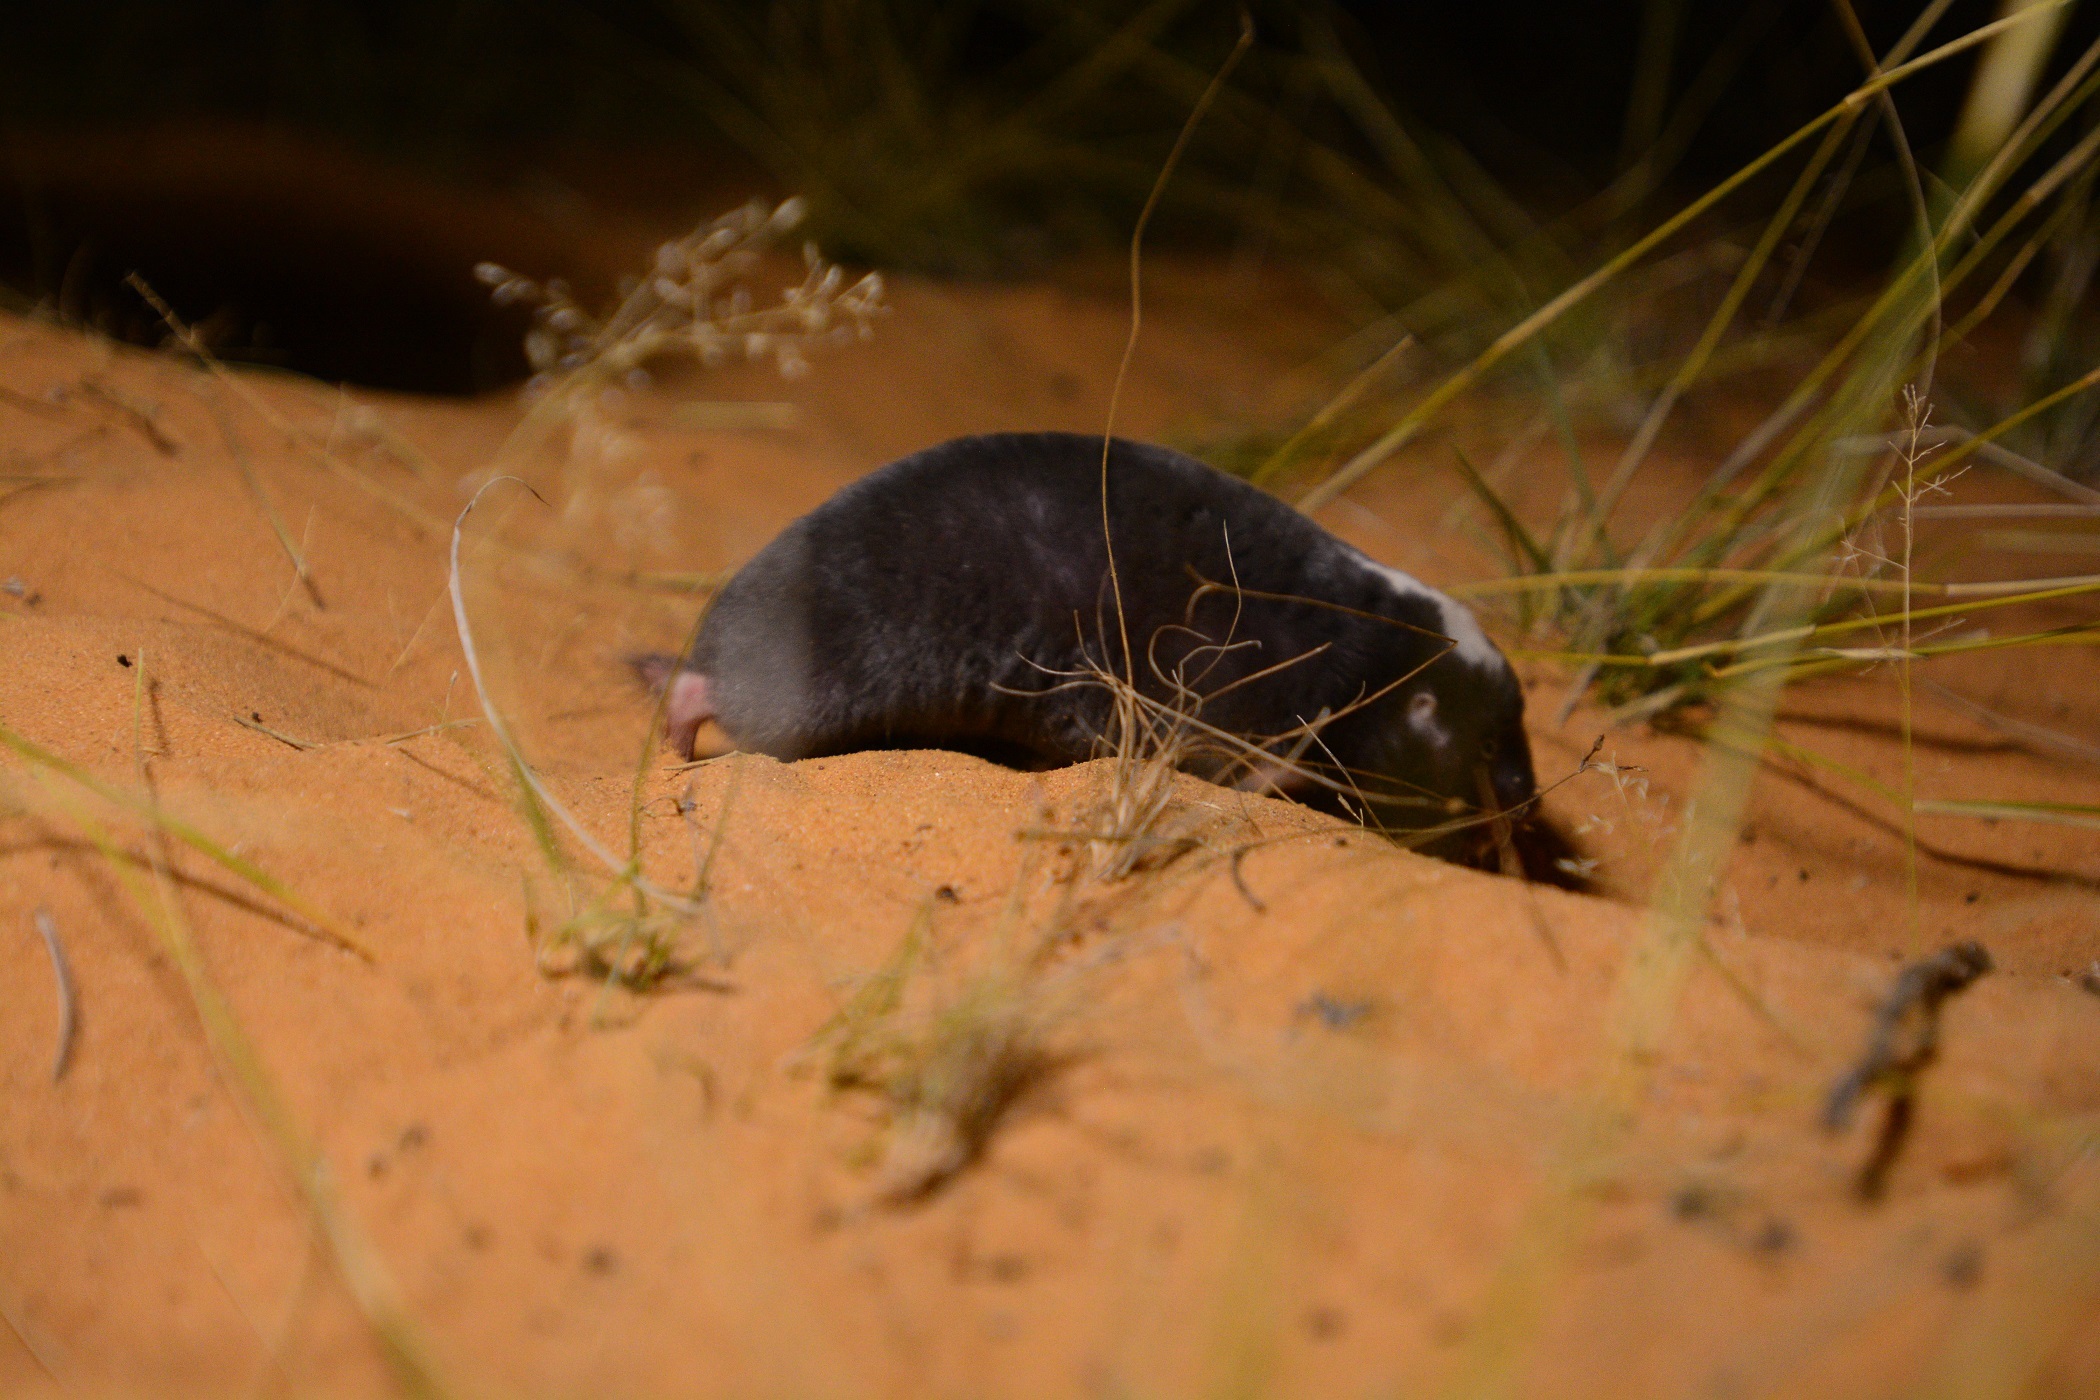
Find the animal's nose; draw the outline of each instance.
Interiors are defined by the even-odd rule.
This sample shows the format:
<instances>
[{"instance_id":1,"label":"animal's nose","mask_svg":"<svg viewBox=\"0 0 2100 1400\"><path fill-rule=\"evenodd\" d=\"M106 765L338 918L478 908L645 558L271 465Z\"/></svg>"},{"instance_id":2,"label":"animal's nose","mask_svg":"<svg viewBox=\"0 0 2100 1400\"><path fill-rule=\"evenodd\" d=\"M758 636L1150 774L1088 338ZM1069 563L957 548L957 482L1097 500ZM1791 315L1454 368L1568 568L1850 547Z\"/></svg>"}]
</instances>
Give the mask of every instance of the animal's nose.
<instances>
[{"instance_id":1,"label":"animal's nose","mask_svg":"<svg viewBox=\"0 0 2100 1400\"><path fill-rule=\"evenodd\" d=\"M1531 800L1536 794L1536 781L1527 747L1520 742L1515 744L1506 744L1492 762L1490 773L1491 784L1499 807L1503 810L1513 809Z\"/></svg>"}]
</instances>

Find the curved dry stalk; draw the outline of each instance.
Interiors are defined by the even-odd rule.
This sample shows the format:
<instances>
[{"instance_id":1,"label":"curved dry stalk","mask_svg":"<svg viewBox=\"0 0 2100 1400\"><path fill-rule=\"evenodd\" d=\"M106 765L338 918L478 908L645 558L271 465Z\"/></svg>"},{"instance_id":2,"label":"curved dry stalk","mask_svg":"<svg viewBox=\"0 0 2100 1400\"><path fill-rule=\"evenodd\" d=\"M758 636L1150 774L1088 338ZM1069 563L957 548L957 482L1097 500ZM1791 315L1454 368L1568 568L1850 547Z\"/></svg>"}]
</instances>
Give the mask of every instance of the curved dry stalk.
<instances>
[{"instance_id":1,"label":"curved dry stalk","mask_svg":"<svg viewBox=\"0 0 2100 1400\"><path fill-rule=\"evenodd\" d=\"M1227 79L1254 40L1252 13L1242 10L1240 35L1229 55L1193 107L1154 182L1134 226L1129 256L1131 322L1112 387L1103 432L1100 483L1103 541L1126 669L1134 667L1110 526L1108 480L1115 419L1142 328L1142 239L1168 182L1193 135Z\"/></svg>"},{"instance_id":2,"label":"curved dry stalk","mask_svg":"<svg viewBox=\"0 0 2100 1400\"><path fill-rule=\"evenodd\" d=\"M59 1008L59 1019L51 1075L54 1085L61 1080L69 1063L77 1024L76 996L66 957L59 939L55 922L47 909L40 907L34 912L33 921L44 944L52 967Z\"/></svg>"},{"instance_id":3,"label":"curved dry stalk","mask_svg":"<svg viewBox=\"0 0 2100 1400\"><path fill-rule=\"evenodd\" d=\"M1358 773L1337 762L1311 766L1302 761L1307 748L1326 748L1320 732L1404 685L1457 645L1447 636L1405 621L1310 597L1244 589L1236 581L1226 585L1195 576L1198 586L1184 615L1191 618L1199 600L1215 592L1232 592L1236 608L1224 641L1212 642L1188 622L1156 628L1146 647L1149 669L1168 693L1165 699L1149 696L1101 661L1071 672L1052 670L1023 657L1029 665L1060 682L1033 693L1001 688L1003 693L1052 694L1080 687L1102 687L1111 693L1110 733L1097 736L1097 744L1118 760L1112 785L1110 833L1148 830L1170 796L1169 774L1206 748L1232 756L1210 775L1218 783L1264 774L1266 788L1292 777L1358 803L1360 810L1418 802L1442 807L1442 801L1422 789L1420 799L1390 788L1412 786L1390 776ZM1223 655L1248 644L1233 641L1245 599L1307 604L1404 629L1442 642L1441 650L1374 690L1367 685L1348 703L1270 735L1246 735L1225 730L1202 719L1202 707L1242 685L1264 679L1325 653L1330 644L1321 644L1206 692L1199 685ZM1158 660L1159 639L1179 632L1202 640L1170 670ZM1374 803L1362 790L1365 781L1383 789ZM1186 672L1193 660L1210 657L1192 679Z\"/></svg>"},{"instance_id":4,"label":"curved dry stalk","mask_svg":"<svg viewBox=\"0 0 2100 1400\"><path fill-rule=\"evenodd\" d=\"M460 565L460 552L464 521L488 491L503 481L514 483L539 496L523 479L508 475L493 478L478 489L454 521L450 546L448 584L456 626L472 683L487 721L521 780L538 804L555 815L584 848L618 878L631 883L635 889L670 908L691 914L700 907L683 897L664 890L642 876L634 860L622 862L555 797L525 757L488 692L464 601Z\"/></svg>"}]
</instances>

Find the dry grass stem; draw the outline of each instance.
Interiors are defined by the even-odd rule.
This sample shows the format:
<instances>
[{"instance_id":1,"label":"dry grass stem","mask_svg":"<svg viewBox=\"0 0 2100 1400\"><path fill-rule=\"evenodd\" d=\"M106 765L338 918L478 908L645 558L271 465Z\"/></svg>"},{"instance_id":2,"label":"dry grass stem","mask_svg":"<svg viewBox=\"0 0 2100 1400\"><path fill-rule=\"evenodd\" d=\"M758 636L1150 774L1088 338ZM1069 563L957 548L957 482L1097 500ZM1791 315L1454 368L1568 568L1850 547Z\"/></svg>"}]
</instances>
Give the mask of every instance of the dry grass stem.
<instances>
[{"instance_id":1,"label":"dry grass stem","mask_svg":"<svg viewBox=\"0 0 2100 1400\"><path fill-rule=\"evenodd\" d=\"M515 477L497 477L483 484L460 513L452 527L448 580L455 622L470 677L487 723L509 758L517 777L540 808L556 817L574 838L615 876L630 880L638 891L677 911L694 912L691 902L649 883L626 861L619 859L552 794L525 758L489 694L464 600L460 567L461 542L466 519L489 490L502 482L526 486Z\"/></svg>"},{"instance_id":2,"label":"dry grass stem","mask_svg":"<svg viewBox=\"0 0 2100 1400\"><path fill-rule=\"evenodd\" d=\"M160 837L171 829L163 824L148 839L150 878L142 877L108 831L59 780L65 770L32 760L31 774L90 839L155 934L188 989L212 1053L266 1147L297 1188L359 1312L370 1325L401 1387L411 1396L436 1398L446 1393L388 1275L339 1200L325 1159L293 1118L275 1082L207 970L173 884Z\"/></svg>"},{"instance_id":3,"label":"dry grass stem","mask_svg":"<svg viewBox=\"0 0 2100 1400\"><path fill-rule=\"evenodd\" d=\"M228 414L220 403L213 401L209 406L227 449L246 488L263 514L282 550L293 567L297 584L304 589L318 611L326 606L312 577L304 550L296 543L249 459Z\"/></svg>"},{"instance_id":4,"label":"dry grass stem","mask_svg":"<svg viewBox=\"0 0 2100 1400\"><path fill-rule=\"evenodd\" d=\"M784 291L779 306L754 306L746 283L762 252L793 231L806 215L806 202L791 198L771 209L756 200L658 248L653 269L608 314L595 316L577 302L567 282L555 277L541 283L488 261L474 269L498 305L527 305L533 308L533 327L524 344L537 392L570 395L608 383L632 383L654 359L677 355L709 368L736 361L774 360L783 376L806 374L810 350L871 338L874 320L884 312L882 276L871 272L848 286L841 269L822 260L813 244L804 245L805 276L802 284Z\"/></svg>"},{"instance_id":5,"label":"dry grass stem","mask_svg":"<svg viewBox=\"0 0 2100 1400\"><path fill-rule=\"evenodd\" d=\"M888 1122L879 1144L874 1199L896 1207L925 1200L976 1161L1010 1111L1056 1069L1059 1059L1046 1039L1067 983L1035 966L1040 948L1054 941L1051 933L1037 939L1038 949L1020 954L995 949L989 964L967 974L957 990L946 992L929 977L934 900L926 900L892 957L866 978L809 1044L824 1055L826 1079L834 1090L874 1093L884 1104Z\"/></svg>"},{"instance_id":6,"label":"dry grass stem","mask_svg":"<svg viewBox=\"0 0 2100 1400\"><path fill-rule=\"evenodd\" d=\"M213 355L207 343L135 272L127 275L126 283L159 315L173 337L222 385L240 399L255 414L290 441L303 454L356 489L376 499L427 532L439 533L444 522L413 501L337 459L279 412Z\"/></svg>"}]
</instances>

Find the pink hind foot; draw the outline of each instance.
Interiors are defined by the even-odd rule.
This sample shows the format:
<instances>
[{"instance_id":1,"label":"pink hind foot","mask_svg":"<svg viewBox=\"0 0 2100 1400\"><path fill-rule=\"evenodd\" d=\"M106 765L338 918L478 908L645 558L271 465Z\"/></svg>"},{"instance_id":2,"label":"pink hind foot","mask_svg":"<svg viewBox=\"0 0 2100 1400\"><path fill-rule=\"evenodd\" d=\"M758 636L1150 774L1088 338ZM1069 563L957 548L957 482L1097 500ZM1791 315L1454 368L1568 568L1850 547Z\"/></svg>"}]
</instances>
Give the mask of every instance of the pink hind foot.
<instances>
[{"instance_id":1,"label":"pink hind foot","mask_svg":"<svg viewBox=\"0 0 2100 1400\"><path fill-rule=\"evenodd\" d=\"M715 710L710 698L707 678L696 672L680 669L669 681L665 703L666 740L678 754L689 759L693 757L698 730L702 724L715 717Z\"/></svg>"}]
</instances>

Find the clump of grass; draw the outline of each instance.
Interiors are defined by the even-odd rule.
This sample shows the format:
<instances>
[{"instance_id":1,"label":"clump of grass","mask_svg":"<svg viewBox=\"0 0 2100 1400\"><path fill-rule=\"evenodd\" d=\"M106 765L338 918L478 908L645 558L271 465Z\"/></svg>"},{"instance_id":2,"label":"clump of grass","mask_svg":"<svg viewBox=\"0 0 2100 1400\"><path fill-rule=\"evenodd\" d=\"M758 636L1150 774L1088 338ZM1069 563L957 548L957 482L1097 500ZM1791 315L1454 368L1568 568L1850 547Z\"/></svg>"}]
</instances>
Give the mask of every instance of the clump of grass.
<instances>
[{"instance_id":1,"label":"clump of grass","mask_svg":"<svg viewBox=\"0 0 2100 1400\"><path fill-rule=\"evenodd\" d=\"M2002 281L1950 316L1945 299L1991 271L1991 261L2100 149L2084 141L2020 188L2011 183L2054 129L2100 96L2100 45L2079 59L1949 205L1920 220L1916 244L1781 403L1712 474L1688 507L1639 534L1626 531L1617 510L1672 411L1701 382L1751 292L1855 125L1893 83L2044 13L2032 6L1914 59L1909 55L1947 7L1937 2L1845 101L1578 282L1393 421L1382 436L1319 484L1307 500L1325 502L1422 435L1447 406L1484 385L1497 364L1527 350L1545 329L1790 150L1823 138L1707 324L1694 351L1633 417L1639 426L1609 473L1592 477L1573 450L1570 499L1549 528L1531 530L1461 457L1458 472L1504 534L1511 576L1470 592L1520 598L1519 624L1559 639L1558 655L1578 669L1577 694L1595 685L1625 718L1700 704L1712 707L1702 772L1636 942L1626 951L1605 1016L1603 1052L1493 1280L1472 1308L1468 1342L1447 1390L1463 1394L1512 1391L1531 1370L1555 1304L1573 1282L1575 1250L1593 1209L1587 1194L1639 1121L1720 883L1732 859L1756 766L1779 747L1771 733L1779 698L1792 680L1987 646L2100 641L2100 626L1980 642L1920 643L1911 628L1977 605L1919 608L1915 596L2013 603L2086 592L2100 580L2035 581L1978 587L1927 584L1911 576L1912 559L1863 560L1845 546L1873 523L1912 518L1922 459L1915 434L1939 355L1987 317L2011 284ZM1929 467L1941 476L2052 403L2045 399L1978 433ZM1855 631L1869 633L1874 647L1835 646ZM1860 600L1892 599L1898 613L1860 608Z\"/></svg>"},{"instance_id":2,"label":"clump of grass","mask_svg":"<svg viewBox=\"0 0 2100 1400\"><path fill-rule=\"evenodd\" d=\"M741 770L735 768L703 850L696 831L696 875L691 892L667 901L642 878L634 856L609 881L593 882L572 863L532 785L518 778L521 809L538 849L569 905L565 918L544 928L536 909L528 905L527 930L540 972L551 977L579 976L638 993L687 986L721 991L727 986L710 968L726 965L728 958L710 898L714 870L719 857ZM676 806L690 822L694 811L690 798L680 798Z\"/></svg>"},{"instance_id":3,"label":"clump of grass","mask_svg":"<svg viewBox=\"0 0 2100 1400\"><path fill-rule=\"evenodd\" d=\"M1570 459L1570 494L1551 526L1533 530L1461 452L1450 455L1458 482L1484 504L1500 536L1511 578L1464 591L1513 598L1519 629L1552 638L1552 653L1578 667L1581 683L1628 718L1711 700L1741 677L1775 664L1798 676L1890 659L1885 647L1865 656L1829 642L1853 629L1898 624L1910 613L1857 615L1860 598L1935 592L1887 565L1849 567L1844 543L1900 504L1901 386L1929 393L1936 361L1994 311L2007 290L2002 280L1967 300L1960 316L1942 314L1949 297L1971 290L2039 219L2100 157L2100 142L2081 142L2020 185L2013 178L2047 153L2055 132L2100 97L2096 45L2050 90L1956 199L1930 217L1878 296L1827 337L1828 348L1781 402L1715 469L1687 506L1637 533L1624 526L1621 510L1670 418L1712 375L1730 348L1757 353L1771 333L1742 325L1745 305L1779 268L1775 259L1819 189L1844 183L1838 162L1860 123L1896 82L1969 50L2023 21L2015 14L1912 58L1929 27L1927 15L1882 58L1854 93L1561 292L1391 421L1374 440L1312 484L1302 504L1321 505L1422 436L1448 407L1543 352L1544 338L1726 198L1800 148L1810 152L1752 249L1736 260L1728 285L1692 348L1638 404L1638 426L1610 470L1592 473L1567 417L1569 397L1549 375L1544 383ZM1944 463L1985 452L2018 425L2098 382L2068 387L1969 437ZM1808 615L1786 630L1769 625L1776 589L1800 594ZM2012 596L2039 591L2014 585L1990 590Z\"/></svg>"},{"instance_id":4,"label":"clump of grass","mask_svg":"<svg viewBox=\"0 0 2100 1400\"><path fill-rule=\"evenodd\" d=\"M853 1065L851 1073L878 1087L891 1106L892 1117L877 1189L885 1200L906 1202L923 1198L975 1161L1015 1104L1049 1074L1056 1061L1044 1041L1039 1009L1025 992L998 979L986 979L938 1010L916 1034L888 1043L885 1054Z\"/></svg>"},{"instance_id":5,"label":"clump of grass","mask_svg":"<svg viewBox=\"0 0 2100 1400\"><path fill-rule=\"evenodd\" d=\"M542 928L536 911L528 911L528 936L532 939L539 971L551 977L579 976L640 993L698 978L699 962L687 949L695 919L691 914L654 906L627 881L618 879L593 892L560 857L558 846L542 846L542 853L556 870L571 903L571 913L551 928Z\"/></svg>"},{"instance_id":6,"label":"clump of grass","mask_svg":"<svg viewBox=\"0 0 2100 1400\"><path fill-rule=\"evenodd\" d=\"M835 1091L872 1093L882 1102L887 1121L880 1144L875 1194L885 1204L908 1204L933 1194L976 1160L1015 1105L1053 1073L1060 1059L1048 1041L1057 984L1035 969L1032 956L1011 964L994 955L946 995L927 977L934 900L927 900L893 956L864 982L811 1042L823 1054L827 1081Z\"/></svg>"},{"instance_id":7,"label":"clump of grass","mask_svg":"<svg viewBox=\"0 0 2100 1400\"><path fill-rule=\"evenodd\" d=\"M1170 819L1176 775L1193 746L1194 707L1181 708L1151 700L1127 680L1104 669L1088 679L1108 692L1111 703L1111 730L1101 741L1110 762L1106 778L1094 806L1082 814L1080 825L1088 833L1089 867L1097 879L1110 882L1169 861L1195 845L1189 835Z\"/></svg>"}]
</instances>

